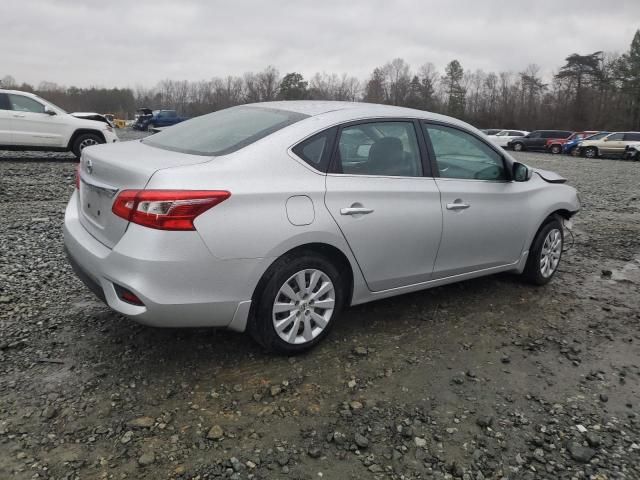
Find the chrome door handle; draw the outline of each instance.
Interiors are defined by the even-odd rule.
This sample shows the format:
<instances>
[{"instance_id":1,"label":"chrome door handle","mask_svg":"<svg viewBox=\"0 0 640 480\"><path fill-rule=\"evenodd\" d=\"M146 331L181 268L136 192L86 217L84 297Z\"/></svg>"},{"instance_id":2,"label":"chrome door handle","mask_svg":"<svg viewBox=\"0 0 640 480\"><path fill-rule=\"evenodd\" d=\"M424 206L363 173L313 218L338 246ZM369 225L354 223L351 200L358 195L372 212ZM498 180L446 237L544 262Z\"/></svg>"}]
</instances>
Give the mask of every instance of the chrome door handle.
<instances>
[{"instance_id":1,"label":"chrome door handle","mask_svg":"<svg viewBox=\"0 0 640 480\"><path fill-rule=\"evenodd\" d=\"M13 114L13 117L18 118L23 118L27 116L24 114Z\"/></svg>"},{"instance_id":2,"label":"chrome door handle","mask_svg":"<svg viewBox=\"0 0 640 480\"><path fill-rule=\"evenodd\" d=\"M348 208L343 208L340 210L340 214L343 215L353 215L368 214L374 212L374 210L369 208L359 207L350 207Z\"/></svg>"},{"instance_id":3,"label":"chrome door handle","mask_svg":"<svg viewBox=\"0 0 640 480\"><path fill-rule=\"evenodd\" d=\"M469 204L461 203L453 202L455 203L448 203L445 207L449 210L463 210L469 208L470 206Z\"/></svg>"}]
</instances>

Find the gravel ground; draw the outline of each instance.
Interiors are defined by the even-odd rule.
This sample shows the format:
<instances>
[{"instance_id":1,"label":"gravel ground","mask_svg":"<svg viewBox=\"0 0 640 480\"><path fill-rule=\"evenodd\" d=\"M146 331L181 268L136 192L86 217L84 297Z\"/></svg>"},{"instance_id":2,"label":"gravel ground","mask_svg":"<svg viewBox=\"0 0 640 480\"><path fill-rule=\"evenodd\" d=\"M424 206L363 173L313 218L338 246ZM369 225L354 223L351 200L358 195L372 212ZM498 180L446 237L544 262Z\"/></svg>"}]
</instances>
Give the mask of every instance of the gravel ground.
<instances>
[{"instance_id":1,"label":"gravel ground","mask_svg":"<svg viewBox=\"0 0 640 480\"><path fill-rule=\"evenodd\" d=\"M575 221L575 246L565 254L558 276L546 287L534 288L509 275L499 275L350 308L325 342L309 354L292 358L265 355L246 335L211 330L160 330L137 325L106 309L74 276L63 256L61 226L65 204L72 191L75 162L66 154L0 152L0 479L205 479L214 478L365 479L640 479L640 192L640 163L524 153L517 156L530 165L558 171L580 190L584 208Z\"/></svg>"}]
</instances>

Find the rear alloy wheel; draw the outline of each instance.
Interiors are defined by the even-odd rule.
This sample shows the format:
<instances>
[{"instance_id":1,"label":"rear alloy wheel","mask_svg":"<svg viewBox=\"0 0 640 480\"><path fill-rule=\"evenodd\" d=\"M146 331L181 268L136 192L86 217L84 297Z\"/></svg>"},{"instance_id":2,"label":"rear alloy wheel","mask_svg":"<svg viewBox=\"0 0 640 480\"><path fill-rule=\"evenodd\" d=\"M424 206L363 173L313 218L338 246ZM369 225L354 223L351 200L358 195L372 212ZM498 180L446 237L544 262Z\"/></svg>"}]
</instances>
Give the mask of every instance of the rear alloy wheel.
<instances>
[{"instance_id":1,"label":"rear alloy wheel","mask_svg":"<svg viewBox=\"0 0 640 480\"><path fill-rule=\"evenodd\" d=\"M553 154L560 154L562 150L561 146L559 145L552 145L550 149L550 152Z\"/></svg>"},{"instance_id":2,"label":"rear alloy wheel","mask_svg":"<svg viewBox=\"0 0 640 480\"><path fill-rule=\"evenodd\" d=\"M588 147L583 150L583 155L587 158L595 158L598 156L598 152L596 148L594 147Z\"/></svg>"},{"instance_id":3,"label":"rear alloy wheel","mask_svg":"<svg viewBox=\"0 0 640 480\"><path fill-rule=\"evenodd\" d=\"M532 244L523 275L529 282L538 285L543 285L549 282L557 270L562 256L564 236L563 235L563 226L561 221L558 217L554 217L545 223L538 232Z\"/></svg>"},{"instance_id":4,"label":"rear alloy wheel","mask_svg":"<svg viewBox=\"0 0 640 480\"><path fill-rule=\"evenodd\" d=\"M296 354L312 348L326 336L342 308L343 302L343 275L328 259L310 252L302 255L285 256L278 260L264 276L262 290L254 297L255 307L249 319L248 330L254 339L268 350L286 354Z\"/></svg>"},{"instance_id":5,"label":"rear alloy wheel","mask_svg":"<svg viewBox=\"0 0 640 480\"><path fill-rule=\"evenodd\" d=\"M75 140L72 147L72 151L77 158L80 158L82 150L87 147L99 144L105 143L103 139L99 136L95 134L88 134L80 134Z\"/></svg>"},{"instance_id":6,"label":"rear alloy wheel","mask_svg":"<svg viewBox=\"0 0 640 480\"><path fill-rule=\"evenodd\" d=\"M335 288L329 277L322 270L312 269L307 269L294 274L283 284L277 294L273 305L272 314L273 327L280 338L287 343L296 345L311 341L319 335L326 328L332 317L335 304Z\"/></svg>"},{"instance_id":7,"label":"rear alloy wheel","mask_svg":"<svg viewBox=\"0 0 640 480\"><path fill-rule=\"evenodd\" d=\"M524 150L524 145L521 143L514 143L513 146L513 150L516 151L520 151Z\"/></svg>"}]
</instances>

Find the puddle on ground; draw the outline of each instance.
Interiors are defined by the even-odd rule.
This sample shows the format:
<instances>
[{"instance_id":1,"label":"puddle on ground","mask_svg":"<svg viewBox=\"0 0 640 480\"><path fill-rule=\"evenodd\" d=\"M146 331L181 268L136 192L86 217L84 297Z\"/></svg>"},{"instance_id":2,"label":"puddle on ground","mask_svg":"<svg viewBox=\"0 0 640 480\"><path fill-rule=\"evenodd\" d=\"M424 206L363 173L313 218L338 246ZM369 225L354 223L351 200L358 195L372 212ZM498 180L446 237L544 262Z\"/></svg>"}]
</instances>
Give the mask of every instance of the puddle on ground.
<instances>
[{"instance_id":1,"label":"puddle on ground","mask_svg":"<svg viewBox=\"0 0 640 480\"><path fill-rule=\"evenodd\" d=\"M625 264L620 269L611 269L611 275L605 275L603 274L601 278L611 281L636 284L640 285L640 257L639 257Z\"/></svg>"}]
</instances>

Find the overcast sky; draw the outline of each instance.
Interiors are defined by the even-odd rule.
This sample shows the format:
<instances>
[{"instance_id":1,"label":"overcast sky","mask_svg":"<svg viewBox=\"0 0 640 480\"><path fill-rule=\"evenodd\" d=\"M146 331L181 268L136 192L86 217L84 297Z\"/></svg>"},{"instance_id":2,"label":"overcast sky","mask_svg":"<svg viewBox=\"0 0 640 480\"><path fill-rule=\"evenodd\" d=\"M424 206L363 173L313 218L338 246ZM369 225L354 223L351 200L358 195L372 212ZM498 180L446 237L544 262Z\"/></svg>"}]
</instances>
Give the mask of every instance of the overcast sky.
<instances>
[{"instance_id":1,"label":"overcast sky","mask_svg":"<svg viewBox=\"0 0 640 480\"><path fill-rule=\"evenodd\" d=\"M195 80L261 70L271 63L282 73L297 71L308 77L317 72L346 73L365 79L375 67L402 56L413 68L430 61L440 70L452 59L458 59L465 69L492 71L520 71L532 62L540 65L544 74L549 77L570 53L589 53L600 50L622 53L627 50L636 29L640 27L640 0L616 0L609 2L586 0L537 0L533 2L485 0L265 0L261 1L153 0L0 0L0 78L9 73L21 82L36 84L43 80L78 86L153 86L164 78Z\"/></svg>"}]
</instances>

